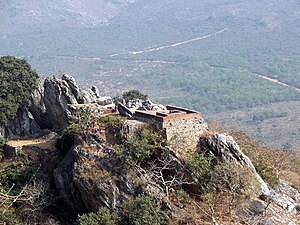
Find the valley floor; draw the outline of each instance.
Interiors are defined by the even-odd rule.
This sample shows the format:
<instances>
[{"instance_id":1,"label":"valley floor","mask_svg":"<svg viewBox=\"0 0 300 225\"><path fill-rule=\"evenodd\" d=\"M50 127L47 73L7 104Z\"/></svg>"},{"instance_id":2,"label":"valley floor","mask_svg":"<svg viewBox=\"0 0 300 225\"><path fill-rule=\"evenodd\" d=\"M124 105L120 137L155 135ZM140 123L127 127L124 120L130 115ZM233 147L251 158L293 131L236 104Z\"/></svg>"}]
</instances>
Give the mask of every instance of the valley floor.
<instances>
[{"instance_id":1,"label":"valley floor","mask_svg":"<svg viewBox=\"0 0 300 225\"><path fill-rule=\"evenodd\" d=\"M212 115L209 119L213 121L217 121L224 125L233 127L236 129L241 130L249 134L257 140L265 144L270 147L279 148L293 149L300 154L300 101L291 101L289 102L284 102L265 105L250 109L229 111Z\"/></svg>"}]
</instances>

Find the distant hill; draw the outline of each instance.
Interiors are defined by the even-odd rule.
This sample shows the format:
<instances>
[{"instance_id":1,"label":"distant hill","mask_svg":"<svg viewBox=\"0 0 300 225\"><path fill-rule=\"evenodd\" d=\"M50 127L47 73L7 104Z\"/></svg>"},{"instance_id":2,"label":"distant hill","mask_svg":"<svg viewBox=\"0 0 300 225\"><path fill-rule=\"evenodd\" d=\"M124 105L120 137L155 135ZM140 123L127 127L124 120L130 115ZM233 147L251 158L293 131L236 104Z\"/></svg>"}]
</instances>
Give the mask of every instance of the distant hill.
<instances>
[{"instance_id":1,"label":"distant hill","mask_svg":"<svg viewBox=\"0 0 300 225\"><path fill-rule=\"evenodd\" d=\"M110 23L113 18L120 22L132 19L145 22L153 22L155 21L168 22L170 27L181 28L174 23L182 22L188 24L187 28L194 28L191 26L196 24L217 26L232 25L243 25L245 28L250 26L272 29L276 29L295 24L300 17L298 1L294 0L285 1L281 0L260 1L254 0L241 0L233 1L215 0L203 1L189 0L191 1L169 0L91 0L87 1L81 0L54 0L44 1L34 0L30 1L22 0L10 0L0 2L0 14L3 20L0 26L2 31L11 31L24 30L30 28L33 30L40 29L49 29L61 27L76 27L106 25Z\"/></svg>"},{"instance_id":2,"label":"distant hill","mask_svg":"<svg viewBox=\"0 0 300 225\"><path fill-rule=\"evenodd\" d=\"M105 24L112 18L122 11L130 2L134 2L134 0L107 0L91 0L87 1L81 0L54 0L44 1L34 0L30 1L22 0L12 0L8 1L4 1L0 3L0 13L3 17L5 22L0 25L3 32L8 30L15 31L20 29L24 31L25 29L30 28L31 30L42 29L51 29L61 27L71 27L94 26L100 24Z\"/></svg>"}]
</instances>

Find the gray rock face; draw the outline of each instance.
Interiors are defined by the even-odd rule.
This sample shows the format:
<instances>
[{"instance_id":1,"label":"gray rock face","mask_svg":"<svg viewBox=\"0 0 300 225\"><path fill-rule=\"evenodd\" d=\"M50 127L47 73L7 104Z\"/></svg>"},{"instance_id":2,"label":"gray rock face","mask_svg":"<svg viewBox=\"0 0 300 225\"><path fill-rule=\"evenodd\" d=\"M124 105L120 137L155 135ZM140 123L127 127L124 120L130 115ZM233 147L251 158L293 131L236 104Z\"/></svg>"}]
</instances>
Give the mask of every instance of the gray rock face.
<instances>
[{"instance_id":1,"label":"gray rock face","mask_svg":"<svg viewBox=\"0 0 300 225\"><path fill-rule=\"evenodd\" d=\"M97 97L94 91L90 89L88 90L87 90L86 94L88 95L91 100L91 102L95 102L97 98Z\"/></svg>"},{"instance_id":2,"label":"gray rock face","mask_svg":"<svg viewBox=\"0 0 300 225\"><path fill-rule=\"evenodd\" d=\"M132 137L137 134L144 128L147 126L147 123L141 122L142 121L132 120L126 120L122 126L120 133L121 139L121 140L125 141L130 139Z\"/></svg>"},{"instance_id":3,"label":"gray rock face","mask_svg":"<svg viewBox=\"0 0 300 225\"><path fill-rule=\"evenodd\" d=\"M93 92L91 90L87 91L86 90L82 90L81 92L83 101L85 104L92 103L96 101L96 99Z\"/></svg>"},{"instance_id":4,"label":"gray rock face","mask_svg":"<svg viewBox=\"0 0 300 225\"><path fill-rule=\"evenodd\" d=\"M265 196L277 205L283 209L287 210L290 213L294 211L296 211L300 209L300 192L294 188L290 186L287 182L283 181L281 181L279 186L274 190L271 190L268 196Z\"/></svg>"},{"instance_id":5,"label":"gray rock face","mask_svg":"<svg viewBox=\"0 0 300 225\"><path fill-rule=\"evenodd\" d=\"M37 137L45 133L43 131L37 123L32 114L26 108L22 108L17 112L17 116L16 118L11 125L7 128L5 133L7 137L14 139L15 138L19 138L20 136L26 138L33 137Z\"/></svg>"},{"instance_id":6,"label":"gray rock face","mask_svg":"<svg viewBox=\"0 0 300 225\"><path fill-rule=\"evenodd\" d=\"M45 92L44 83L47 81L45 80L41 80L38 84L37 88L32 92L31 101L31 105L29 109L35 120L39 125L41 129L52 129L53 125L52 124L52 118L49 116L47 107L46 106L44 101L45 97Z\"/></svg>"},{"instance_id":7,"label":"gray rock face","mask_svg":"<svg viewBox=\"0 0 300 225\"><path fill-rule=\"evenodd\" d=\"M269 193L269 189L267 185L256 171L256 170L250 159L241 151L239 146L238 145L231 136L230 136L226 134L216 134L206 137L202 137L200 138L199 147L199 151L206 151L207 149L214 155L218 158L225 161L235 161L243 166L249 167L250 169L253 173L260 185L261 191L264 195Z\"/></svg>"},{"instance_id":8,"label":"gray rock face","mask_svg":"<svg viewBox=\"0 0 300 225\"><path fill-rule=\"evenodd\" d=\"M107 207L114 210L124 208L125 205L130 196L136 196L144 190L154 192L158 195L163 191L158 184L149 182L138 173L125 167L125 165L113 159L101 156L88 150L83 148L81 145L77 145L68 153L55 171L55 180L56 186L62 195L73 209L80 212L89 211L93 211L103 206ZM140 182L144 180L146 187L142 188L140 184L136 183L138 181Z\"/></svg>"},{"instance_id":9,"label":"gray rock face","mask_svg":"<svg viewBox=\"0 0 300 225\"><path fill-rule=\"evenodd\" d=\"M96 98L100 98L100 94L98 88L97 87L93 85L91 89L93 91Z\"/></svg>"},{"instance_id":10,"label":"gray rock face","mask_svg":"<svg viewBox=\"0 0 300 225\"><path fill-rule=\"evenodd\" d=\"M60 193L74 210L79 212L94 211L104 206L114 210L123 210L129 198L137 196L143 193L147 195L153 196L169 205L166 210L167 214L173 214L173 209L170 202L167 202L165 186L159 178L153 174L153 170L144 169L141 167L130 167L124 162L122 158L116 157L109 157L104 152L100 152L91 148L85 148L81 145L77 145L72 148L55 171L55 184ZM176 177L180 172L185 177L184 180L189 181L186 185L190 185L193 181L192 175L185 165L181 162L172 151L165 159L168 164L168 169L163 169L168 175ZM159 163L155 166L159 167ZM196 190L197 188L195 183ZM188 188L192 189L193 187Z\"/></svg>"},{"instance_id":11,"label":"gray rock face","mask_svg":"<svg viewBox=\"0 0 300 225\"><path fill-rule=\"evenodd\" d=\"M285 224L296 225L295 215L299 213L300 203L300 195L299 191L293 188L285 182L281 181L280 185L275 189L270 190L266 184L256 171L251 161L241 150L232 137L226 134L216 134L209 136L200 138L199 151L207 151L207 150L223 161L234 161L238 163L242 166L250 168L260 185L261 191L261 200L256 199L252 199L240 209L243 218L250 218L251 222L248 224L267 225L272 224L276 225ZM266 212L268 216L264 216Z\"/></svg>"},{"instance_id":12,"label":"gray rock face","mask_svg":"<svg viewBox=\"0 0 300 225\"><path fill-rule=\"evenodd\" d=\"M300 195L299 191L291 187L287 182L281 181L280 185L275 189L270 191L269 195L262 195L260 199L250 199L243 203L238 207L238 215L242 221L247 221L247 224L262 225L279 225L283 224L294 225L299 224L299 220L297 219L299 214Z\"/></svg>"},{"instance_id":13,"label":"gray rock face","mask_svg":"<svg viewBox=\"0 0 300 225\"><path fill-rule=\"evenodd\" d=\"M57 132L61 132L63 128L69 125L68 115L69 113L68 108L68 104L77 104L76 100L70 89L65 81L59 80L56 77L51 79L46 79L44 83L44 103L46 107L46 113L49 117L51 122L51 130Z\"/></svg>"},{"instance_id":14,"label":"gray rock face","mask_svg":"<svg viewBox=\"0 0 300 225\"><path fill-rule=\"evenodd\" d=\"M69 125L72 119L72 115L68 105L71 104L87 104L96 101L96 96L95 92L91 90L87 91L81 90L72 76L66 74L60 79L53 77L49 77L39 82L36 88L32 93L31 100L32 98L32 103L29 109L20 109L17 116L6 129L6 135L10 138L24 138L40 136L44 134L43 130L46 129L60 133L65 127Z\"/></svg>"},{"instance_id":15,"label":"gray rock face","mask_svg":"<svg viewBox=\"0 0 300 225\"><path fill-rule=\"evenodd\" d=\"M69 86L72 93L79 104L83 104L84 102L83 100L81 91L75 80L71 75L65 74L62 76L62 80L64 80L68 85Z\"/></svg>"}]
</instances>

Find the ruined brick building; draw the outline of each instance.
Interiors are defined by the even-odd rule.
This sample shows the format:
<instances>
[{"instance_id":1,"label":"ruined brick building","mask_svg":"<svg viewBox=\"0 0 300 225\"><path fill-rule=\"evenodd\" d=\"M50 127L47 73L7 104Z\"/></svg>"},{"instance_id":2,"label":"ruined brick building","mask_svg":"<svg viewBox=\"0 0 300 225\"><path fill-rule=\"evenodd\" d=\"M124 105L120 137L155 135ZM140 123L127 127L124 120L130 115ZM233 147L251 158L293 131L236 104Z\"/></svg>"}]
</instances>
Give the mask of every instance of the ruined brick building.
<instances>
[{"instance_id":1,"label":"ruined brick building","mask_svg":"<svg viewBox=\"0 0 300 225\"><path fill-rule=\"evenodd\" d=\"M181 150L193 149L197 146L200 136L208 129L207 124L203 119L201 113L193 110L188 109L175 106L167 105L165 109L157 111L151 110L140 110L138 109L133 111L131 119L151 124L155 123L162 132L171 147Z\"/></svg>"}]
</instances>

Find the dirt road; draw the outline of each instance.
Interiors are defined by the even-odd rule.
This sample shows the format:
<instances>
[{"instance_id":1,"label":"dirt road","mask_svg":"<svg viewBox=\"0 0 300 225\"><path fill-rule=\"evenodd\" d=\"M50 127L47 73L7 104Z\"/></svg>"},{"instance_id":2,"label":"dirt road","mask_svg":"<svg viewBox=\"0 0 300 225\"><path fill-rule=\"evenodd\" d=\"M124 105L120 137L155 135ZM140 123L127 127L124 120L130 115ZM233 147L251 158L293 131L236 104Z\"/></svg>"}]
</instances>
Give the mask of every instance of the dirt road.
<instances>
[{"instance_id":1,"label":"dirt road","mask_svg":"<svg viewBox=\"0 0 300 225\"><path fill-rule=\"evenodd\" d=\"M300 92L300 89L296 87L289 84L284 83L276 79L271 78L260 74L254 73L251 74L257 75L256 76L269 81L280 85L293 88L297 91Z\"/></svg>"}]
</instances>

